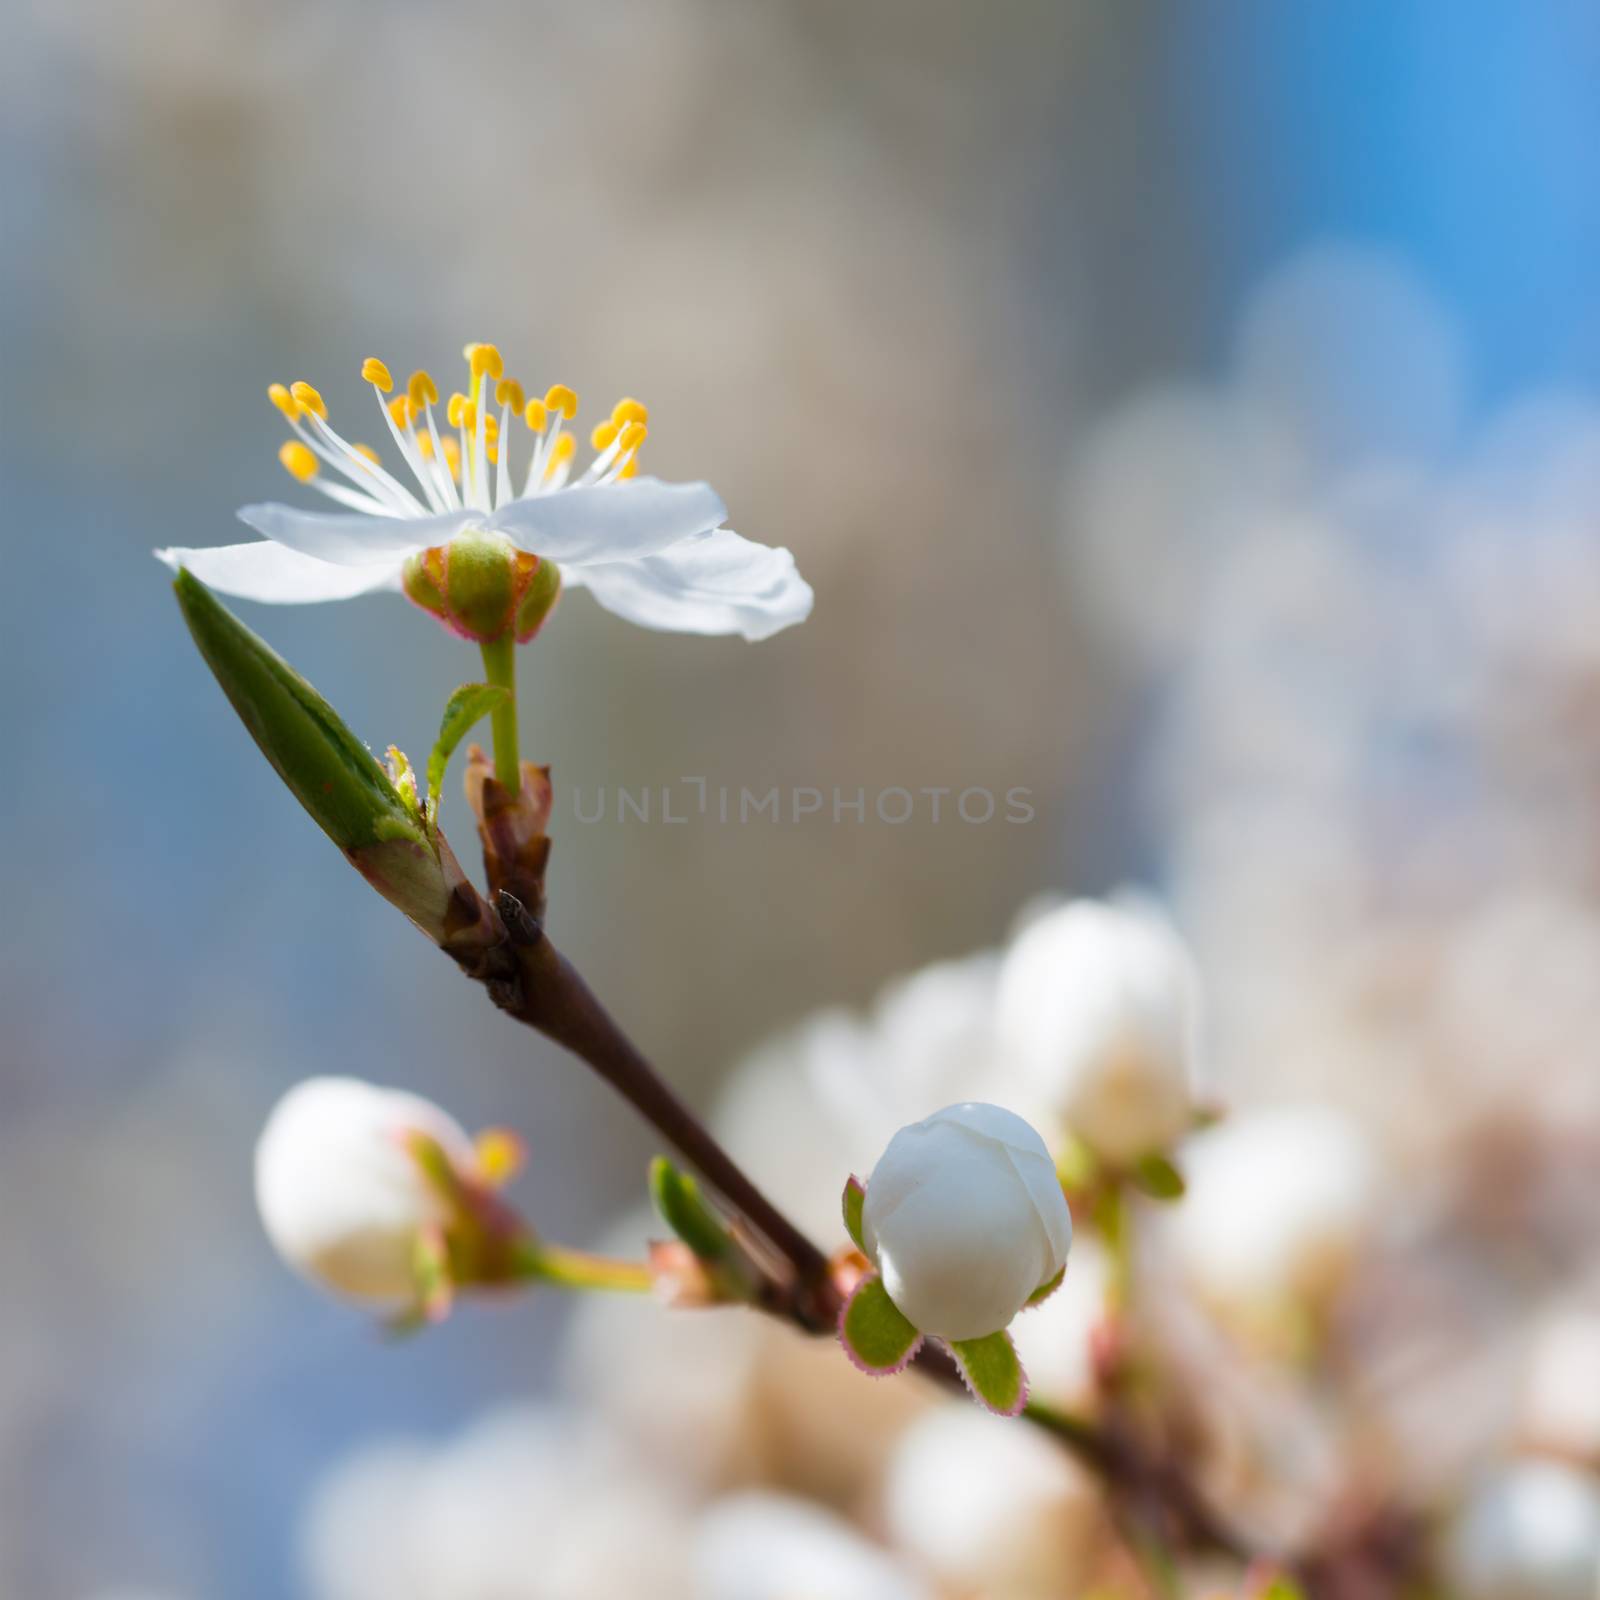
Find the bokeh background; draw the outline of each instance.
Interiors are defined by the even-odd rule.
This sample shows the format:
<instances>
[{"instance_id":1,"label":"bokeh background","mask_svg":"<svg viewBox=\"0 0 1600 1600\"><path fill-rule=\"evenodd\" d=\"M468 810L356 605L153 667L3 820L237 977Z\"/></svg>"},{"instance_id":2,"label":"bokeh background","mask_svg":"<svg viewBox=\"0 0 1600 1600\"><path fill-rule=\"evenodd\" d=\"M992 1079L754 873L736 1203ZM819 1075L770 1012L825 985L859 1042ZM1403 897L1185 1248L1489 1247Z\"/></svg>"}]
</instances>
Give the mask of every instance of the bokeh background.
<instances>
[{"instance_id":1,"label":"bokeh background","mask_svg":"<svg viewBox=\"0 0 1600 1600\"><path fill-rule=\"evenodd\" d=\"M286 493L266 384L306 377L349 415L363 356L446 371L464 339L494 339L527 382L650 402L652 470L716 482L743 533L792 548L818 595L813 620L762 647L633 631L574 594L522 666L525 743L557 776L552 918L564 946L685 1091L707 1104L738 1058L818 1005L863 1005L892 974L995 943L1032 894L1143 882L1168 894L1211 986L1218 1087L1335 1095L1402 1153L1457 1151L1542 1180L1508 1229L1518 1283L1575 1270L1574 1197L1530 1149L1557 1123L1578 1167L1595 1147L1600 874L1600 17L1586 4L1055 0L592 4L4 0L0 74L0 472L6 507L0 718L7 842L0 856L0 1588L13 1595L326 1596L303 1530L317 1483L377 1436L452 1437L494 1402L559 1390L560 1303L473 1309L403 1347L291 1280L259 1235L248 1188L252 1139L274 1098L303 1075L346 1071L423 1090L471 1124L515 1124L534 1151L517 1197L552 1237L591 1243L636 1199L650 1141L573 1063L502 1021L340 863L263 767L190 647L150 547L230 541L236 504ZM246 614L372 742L425 750L447 690L477 670L465 647L391 597ZM1031 823L646 825L574 821L572 795L689 777L724 786L1029 788ZM1494 1307L1477 1277L1449 1306ZM470 833L452 782L446 829Z\"/></svg>"}]
</instances>

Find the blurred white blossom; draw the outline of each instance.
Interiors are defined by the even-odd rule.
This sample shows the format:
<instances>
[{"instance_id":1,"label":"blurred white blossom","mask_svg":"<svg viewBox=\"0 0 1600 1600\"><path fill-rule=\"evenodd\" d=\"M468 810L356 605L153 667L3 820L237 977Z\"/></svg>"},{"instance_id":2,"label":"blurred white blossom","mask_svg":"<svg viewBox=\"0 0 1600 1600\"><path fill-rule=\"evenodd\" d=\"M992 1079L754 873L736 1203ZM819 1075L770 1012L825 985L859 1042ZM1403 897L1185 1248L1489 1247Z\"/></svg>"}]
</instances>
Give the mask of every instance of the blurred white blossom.
<instances>
[{"instance_id":1,"label":"blurred white blossom","mask_svg":"<svg viewBox=\"0 0 1600 1600\"><path fill-rule=\"evenodd\" d=\"M1445 1539L1446 1574L1460 1600L1592 1600L1600 1586L1600 1489L1589 1476L1554 1462L1527 1460L1508 1464L1483 1480L1469 1494Z\"/></svg>"}]
</instances>

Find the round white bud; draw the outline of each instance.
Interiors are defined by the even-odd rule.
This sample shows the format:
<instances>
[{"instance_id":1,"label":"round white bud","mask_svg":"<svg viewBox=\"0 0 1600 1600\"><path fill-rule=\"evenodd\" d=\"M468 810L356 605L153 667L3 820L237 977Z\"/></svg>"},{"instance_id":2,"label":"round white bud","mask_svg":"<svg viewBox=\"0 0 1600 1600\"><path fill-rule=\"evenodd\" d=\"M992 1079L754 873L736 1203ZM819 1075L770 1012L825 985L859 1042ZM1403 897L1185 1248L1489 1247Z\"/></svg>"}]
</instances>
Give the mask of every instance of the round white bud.
<instances>
[{"instance_id":1,"label":"round white bud","mask_svg":"<svg viewBox=\"0 0 1600 1600\"><path fill-rule=\"evenodd\" d=\"M884 1487L884 1518L892 1540L936 1580L961 1594L1004 1595L1010 1600L1037 1600L1081 1593L1090 1582L1095 1555L1107 1531L1099 1486L1054 1442L1036 1430L1011 1427L969 1405L952 1405L931 1412L905 1433L891 1459Z\"/></svg>"},{"instance_id":2,"label":"round white bud","mask_svg":"<svg viewBox=\"0 0 1600 1600\"><path fill-rule=\"evenodd\" d=\"M415 1294L415 1248L422 1229L450 1223L450 1204L429 1181L405 1142L408 1133L431 1138L461 1171L471 1170L474 1154L472 1140L448 1114L421 1097L346 1077L319 1077L295 1085L274 1107L258 1141L255 1157L256 1202L269 1239L288 1265L336 1292L362 1300L397 1306Z\"/></svg>"},{"instance_id":3,"label":"round white bud","mask_svg":"<svg viewBox=\"0 0 1600 1600\"><path fill-rule=\"evenodd\" d=\"M1444 1562L1451 1593L1465 1600L1593 1600L1600 1588L1600 1489L1582 1471L1550 1461L1527 1460L1507 1465L1482 1482L1467 1499L1445 1537Z\"/></svg>"},{"instance_id":4,"label":"round white bud","mask_svg":"<svg viewBox=\"0 0 1600 1600\"><path fill-rule=\"evenodd\" d=\"M1135 902L1104 903L1084 900L1044 914L1023 928L1004 959L997 1001L997 1027L1001 1044L1041 1102L1061 1116L1071 1131L1107 1162L1124 1165L1167 1149L1187 1131L1192 1121L1198 1030L1198 982L1190 956L1176 932L1158 913Z\"/></svg>"},{"instance_id":5,"label":"round white bud","mask_svg":"<svg viewBox=\"0 0 1600 1600\"><path fill-rule=\"evenodd\" d=\"M1031 1295L1064 1269L1071 1240L1071 1218L1049 1153L1037 1132L1017 1115L993 1105L966 1101L897 1131L868 1179L863 1210L863 1241L895 1306L923 1333L952 1340L977 1339L1007 1327Z\"/></svg>"}]
</instances>

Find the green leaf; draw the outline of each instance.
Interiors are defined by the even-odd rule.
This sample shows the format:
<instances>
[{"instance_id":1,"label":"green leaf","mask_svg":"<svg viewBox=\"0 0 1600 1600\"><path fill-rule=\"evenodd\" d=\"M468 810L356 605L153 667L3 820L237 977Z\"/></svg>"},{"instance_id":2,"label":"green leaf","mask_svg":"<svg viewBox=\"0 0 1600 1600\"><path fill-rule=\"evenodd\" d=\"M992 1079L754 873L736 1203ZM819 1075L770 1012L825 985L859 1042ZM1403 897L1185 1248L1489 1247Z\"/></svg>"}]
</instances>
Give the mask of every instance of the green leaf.
<instances>
[{"instance_id":1,"label":"green leaf","mask_svg":"<svg viewBox=\"0 0 1600 1600\"><path fill-rule=\"evenodd\" d=\"M731 1244L726 1228L711 1211L701 1196L698 1183L692 1176L679 1171L666 1156L658 1156L652 1161L649 1173L649 1189L656 1208L663 1220L700 1260L722 1261L730 1252Z\"/></svg>"},{"instance_id":2,"label":"green leaf","mask_svg":"<svg viewBox=\"0 0 1600 1600\"><path fill-rule=\"evenodd\" d=\"M1004 1416L1015 1416L1021 1412L1028 1396L1024 1371L1008 1333L1002 1330L979 1339L948 1342L949 1346L968 1386L976 1398L990 1410Z\"/></svg>"},{"instance_id":3,"label":"green leaf","mask_svg":"<svg viewBox=\"0 0 1600 1600\"><path fill-rule=\"evenodd\" d=\"M1185 1180L1170 1160L1162 1154L1152 1153L1140 1158L1135 1164L1131 1176L1136 1187L1149 1197L1166 1202L1171 1202L1182 1198L1186 1191Z\"/></svg>"},{"instance_id":4,"label":"green leaf","mask_svg":"<svg viewBox=\"0 0 1600 1600\"><path fill-rule=\"evenodd\" d=\"M854 1174L848 1180L842 1195L843 1222L847 1233L858 1249L867 1252L863 1236L862 1217L866 1188Z\"/></svg>"},{"instance_id":5,"label":"green leaf","mask_svg":"<svg viewBox=\"0 0 1600 1600\"><path fill-rule=\"evenodd\" d=\"M417 825L383 767L310 684L263 641L234 616L191 573L181 571L173 587L192 636L227 697L270 763L324 832L344 851L386 842L402 834L422 840Z\"/></svg>"},{"instance_id":6,"label":"green leaf","mask_svg":"<svg viewBox=\"0 0 1600 1600\"><path fill-rule=\"evenodd\" d=\"M857 1367L871 1375L882 1376L902 1370L915 1355L922 1342L922 1333L895 1307L877 1274L863 1278L846 1304L840 1323L840 1338L847 1355Z\"/></svg>"},{"instance_id":7,"label":"green leaf","mask_svg":"<svg viewBox=\"0 0 1600 1600\"><path fill-rule=\"evenodd\" d=\"M427 764L428 816L436 816L443 780L450 758L468 731L479 721L494 710L508 698L509 692L504 686L484 683L470 683L459 686L446 703L438 737Z\"/></svg>"}]
</instances>

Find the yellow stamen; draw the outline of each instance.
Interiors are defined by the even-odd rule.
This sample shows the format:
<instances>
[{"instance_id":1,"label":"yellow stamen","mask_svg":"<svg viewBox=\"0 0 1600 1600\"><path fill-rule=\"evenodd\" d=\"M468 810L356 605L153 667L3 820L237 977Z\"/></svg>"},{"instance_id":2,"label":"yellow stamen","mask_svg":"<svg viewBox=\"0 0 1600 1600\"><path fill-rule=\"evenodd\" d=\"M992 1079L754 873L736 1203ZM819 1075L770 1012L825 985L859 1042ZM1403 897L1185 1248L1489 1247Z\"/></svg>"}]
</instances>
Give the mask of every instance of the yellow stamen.
<instances>
[{"instance_id":1,"label":"yellow stamen","mask_svg":"<svg viewBox=\"0 0 1600 1600\"><path fill-rule=\"evenodd\" d=\"M467 396L458 391L451 394L447 408L447 416L451 426L462 427L470 430L475 427L476 411L474 406Z\"/></svg>"},{"instance_id":2,"label":"yellow stamen","mask_svg":"<svg viewBox=\"0 0 1600 1600\"><path fill-rule=\"evenodd\" d=\"M419 412L426 405L438 402L439 396L438 388L430 374L424 370L416 370L408 380L407 391L414 408Z\"/></svg>"},{"instance_id":3,"label":"yellow stamen","mask_svg":"<svg viewBox=\"0 0 1600 1600\"><path fill-rule=\"evenodd\" d=\"M513 1178L525 1163L526 1147L516 1134L507 1130L495 1128L486 1130L478 1135L475 1141L478 1171L482 1180L492 1188L498 1188Z\"/></svg>"},{"instance_id":4,"label":"yellow stamen","mask_svg":"<svg viewBox=\"0 0 1600 1600\"><path fill-rule=\"evenodd\" d=\"M302 381L297 381L290 385L290 393L302 409L313 413L323 420L327 419L327 408L320 393L311 385Z\"/></svg>"},{"instance_id":5,"label":"yellow stamen","mask_svg":"<svg viewBox=\"0 0 1600 1600\"><path fill-rule=\"evenodd\" d=\"M525 403L525 396L522 386L514 379L504 378L497 384L495 392L496 402L503 406L509 406L513 412L522 413Z\"/></svg>"},{"instance_id":6,"label":"yellow stamen","mask_svg":"<svg viewBox=\"0 0 1600 1600\"><path fill-rule=\"evenodd\" d=\"M420 412L408 394L398 394L388 404L390 414L398 427L404 429L410 426Z\"/></svg>"},{"instance_id":7,"label":"yellow stamen","mask_svg":"<svg viewBox=\"0 0 1600 1600\"><path fill-rule=\"evenodd\" d=\"M393 386L391 375L385 363L375 357L369 357L362 363L361 374L363 380L377 387L380 392L386 394L390 392Z\"/></svg>"},{"instance_id":8,"label":"yellow stamen","mask_svg":"<svg viewBox=\"0 0 1600 1600\"><path fill-rule=\"evenodd\" d=\"M647 436L647 429L644 423L639 421L631 421L620 431L619 442L621 451L625 453L636 451Z\"/></svg>"},{"instance_id":9,"label":"yellow stamen","mask_svg":"<svg viewBox=\"0 0 1600 1600\"><path fill-rule=\"evenodd\" d=\"M591 433L591 445L597 451L603 451L608 448L617 437L619 429L616 421L607 421L596 426Z\"/></svg>"},{"instance_id":10,"label":"yellow stamen","mask_svg":"<svg viewBox=\"0 0 1600 1600\"><path fill-rule=\"evenodd\" d=\"M536 398L528 401L524 413L524 421L531 431L542 434L548 425L549 410L543 401Z\"/></svg>"},{"instance_id":11,"label":"yellow stamen","mask_svg":"<svg viewBox=\"0 0 1600 1600\"><path fill-rule=\"evenodd\" d=\"M638 474L639 464L637 454L629 457L616 474L618 480L628 480L633 478Z\"/></svg>"},{"instance_id":12,"label":"yellow stamen","mask_svg":"<svg viewBox=\"0 0 1600 1600\"><path fill-rule=\"evenodd\" d=\"M553 476L558 468L570 462L575 452L576 444L575 436L570 433L563 433L555 442L550 453L550 459L546 467L544 477L549 478Z\"/></svg>"},{"instance_id":13,"label":"yellow stamen","mask_svg":"<svg viewBox=\"0 0 1600 1600\"><path fill-rule=\"evenodd\" d=\"M498 380L503 376L504 366L501 354L496 346L486 343L468 345L464 353L469 363L471 374L475 381L486 373L491 379Z\"/></svg>"},{"instance_id":14,"label":"yellow stamen","mask_svg":"<svg viewBox=\"0 0 1600 1600\"><path fill-rule=\"evenodd\" d=\"M498 444L492 441L486 441L485 448L486 459L491 464L498 464L499 454Z\"/></svg>"},{"instance_id":15,"label":"yellow stamen","mask_svg":"<svg viewBox=\"0 0 1600 1600\"><path fill-rule=\"evenodd\" d=\"M352 447L358 454L374 465L382 465L378 452L372 447L362 443L354 443Z\"/></svg>"},{"instance_id":16,"label":"yellow stamen","mask_svg":"<svg viewBox=\"0 0 1600 1600\"><path fill-rule=\"evenodd\" d=\"M300 406L288 389L282 384L274 383L269 386L268 393L269 400L292 422L298 420L300 415Z\"/></svg>"},{"instance_id":17,"label":"yellow stamen","mask_svg":"<svg viewBox=\"0 0 1600 1600\"><path fill-rule=\"evenodd\" d=\"M313 453L303 442L293 440L284 442L279 451L279 460L286 470L299 481L308 482L318 474L318 463Z\"/></svg>"},{"instance_id":18,"label":"yellow stamen","mask_svg":"<svg viewBox=\"0 0 1600 1600\"><path fill-rule=\"evenodd\" d=\"M448 471L453 479L459 481L461 473L461 454L458 442L453 436L446 435L441 438L441 446Z\"/></svg>"},{"instance_id":19,"label":"yellow stamen","mask_svg":"<svg viewBox=\"0 0 1600 1600\"><path fill-rule=\"evenodd\" d=\"M611 419L620 428L631 422L648 422L648 408L641 402L630 397L625 397L617 403L612 412Z\"/></svg>"},{"instance_id":20,"label":"yellow stamen","mask_svg":"<svg viewBox=\"0 0 1600 1600\"><path fill-rule=\"evenodd\" d=\"M546 407L553 412L559 412L568 420L575 417L578 406L578 396L572 388L563 384L557 384L548 389L544 398Z\"/></svg>"},{"instance_id":21,"label":"yellow stamen","mask_svg":"<svg viewBox=\"0 0 1600 1600\"><path fill-rule=\"evenodd\" d=\"M427 460L433 459L434 453L433 441L431 435L424 433L418 435L416 442L422 459Z\"/></svg>"}]
</instances>

